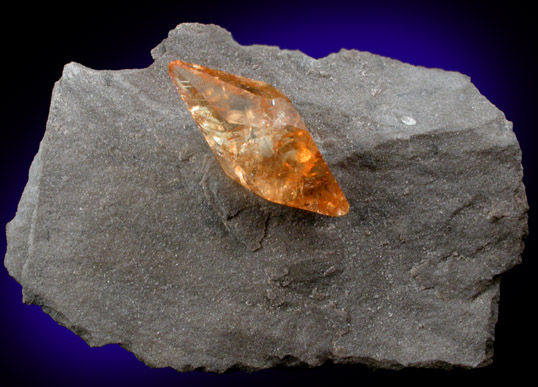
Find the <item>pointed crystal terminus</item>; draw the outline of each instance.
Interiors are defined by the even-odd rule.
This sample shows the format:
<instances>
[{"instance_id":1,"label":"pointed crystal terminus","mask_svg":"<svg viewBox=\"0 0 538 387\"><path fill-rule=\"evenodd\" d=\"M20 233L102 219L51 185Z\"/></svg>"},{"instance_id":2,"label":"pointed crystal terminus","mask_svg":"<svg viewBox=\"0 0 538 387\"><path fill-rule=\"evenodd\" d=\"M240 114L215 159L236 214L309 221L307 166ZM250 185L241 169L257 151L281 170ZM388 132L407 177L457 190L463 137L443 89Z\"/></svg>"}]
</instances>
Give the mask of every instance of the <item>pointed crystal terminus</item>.
<instances>
[{"instance_id":1,"label":"pointed crystal terminus","mask_svg":"<svg viewBox=\"0 0 538 387\"><path fill-rule=\"evenodd\" d=\"M297 111L289 100L281 91L266 83L178 60L169 63L169 73L187 107L226 174L234 180L258 195L272 202L331 216L341 216L349 213L349 204Z\"/></svg>"}]
</instances>

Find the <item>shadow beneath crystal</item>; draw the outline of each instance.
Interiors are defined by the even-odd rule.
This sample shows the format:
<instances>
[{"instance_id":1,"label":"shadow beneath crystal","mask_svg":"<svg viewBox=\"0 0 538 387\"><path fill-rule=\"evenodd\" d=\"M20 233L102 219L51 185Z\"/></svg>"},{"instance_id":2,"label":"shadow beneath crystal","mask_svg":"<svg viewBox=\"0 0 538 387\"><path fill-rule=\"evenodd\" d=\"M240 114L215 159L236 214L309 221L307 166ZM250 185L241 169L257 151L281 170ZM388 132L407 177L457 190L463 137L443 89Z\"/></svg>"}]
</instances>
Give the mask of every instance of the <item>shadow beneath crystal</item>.
<instances>
[{"instance_id":1,"label":"shadow beneath crystal","mask_svg":"<svg viewBox=\"0 0 538 387\"><path fill-rule=\"evenodd\" d=\"M250 191L231 179L226 175L213 155L208 153L203 164L203 176L200 183L207 201L214 210L228 231L239 241L245 245L248 250L255 251L259 249L266 234L267 224L270 218L278 218L278 223L288 223L293 224L304 233L309 228L322 227L331 222L334 218L303 210L270 202Z\"/></svg>"}]
</instances>

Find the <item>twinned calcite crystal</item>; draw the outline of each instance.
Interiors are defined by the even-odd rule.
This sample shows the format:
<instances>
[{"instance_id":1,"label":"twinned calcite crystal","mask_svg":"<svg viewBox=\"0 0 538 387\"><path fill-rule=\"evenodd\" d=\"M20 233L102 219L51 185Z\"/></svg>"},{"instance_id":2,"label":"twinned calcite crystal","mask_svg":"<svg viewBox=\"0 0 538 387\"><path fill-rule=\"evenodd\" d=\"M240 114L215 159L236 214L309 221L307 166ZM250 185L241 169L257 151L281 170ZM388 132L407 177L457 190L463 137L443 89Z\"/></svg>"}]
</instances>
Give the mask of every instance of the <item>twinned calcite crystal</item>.
<instances>
[{"instance_id":1,"label":"twinned calcite crystal","mask_svg":"<svg viewBox=\"0 0 538 387\"><path fill-rule=\"evenodd\" d=\"M169 63L169 73L187 107L226 174L240 184L269 201L331 216L341 216L349 213L349 204L296 109L286 95L267 83L239 76L198 65L177 60Z\"/></svg>"}]
</instances>

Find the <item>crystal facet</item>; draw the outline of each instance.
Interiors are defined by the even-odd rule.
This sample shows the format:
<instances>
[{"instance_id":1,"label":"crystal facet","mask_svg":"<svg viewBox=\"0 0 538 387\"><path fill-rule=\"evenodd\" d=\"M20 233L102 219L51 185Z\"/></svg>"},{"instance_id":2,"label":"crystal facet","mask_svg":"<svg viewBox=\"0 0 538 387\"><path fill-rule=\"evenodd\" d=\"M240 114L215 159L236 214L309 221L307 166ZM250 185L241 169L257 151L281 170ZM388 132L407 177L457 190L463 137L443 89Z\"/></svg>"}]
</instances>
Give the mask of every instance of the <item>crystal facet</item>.
<instances>
[{"instance_id":1,"label":"crystal facet","mask_svg":"<svg viewBox=\"0 0 538 387\"><path fill-rule=\"evenodd\" d=\"M349 204L297 111L287 97L280 91L269 84L217 70L177 60L169 63L169 73L187 107L226 174L240 184L269 201L330 216L342 216L349 212Z\"/></svg>"}]
</instances>

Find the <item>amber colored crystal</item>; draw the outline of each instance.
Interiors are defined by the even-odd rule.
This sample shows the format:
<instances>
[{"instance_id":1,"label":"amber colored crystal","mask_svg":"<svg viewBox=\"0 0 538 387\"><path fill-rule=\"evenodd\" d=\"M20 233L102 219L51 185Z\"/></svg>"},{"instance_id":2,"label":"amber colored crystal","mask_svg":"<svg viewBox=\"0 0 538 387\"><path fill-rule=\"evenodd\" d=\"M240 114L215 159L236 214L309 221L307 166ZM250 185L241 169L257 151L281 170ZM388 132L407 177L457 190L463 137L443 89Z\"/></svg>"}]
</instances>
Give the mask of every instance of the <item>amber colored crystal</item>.
<instances>
[{"instance_id":1,"label":"amber colored crystal","mask_svg":"<svg viewBox=\"0 0 538 387\"><path fill-rule=\"evenodd\" d=\"M281 91L266 83L178 60L169 63L169 73L187 107L226 174L240 184L269 201L330 216L342 216L349 212L349 204L297 111L289 100Z\"/></svg>"}]
</instances>

